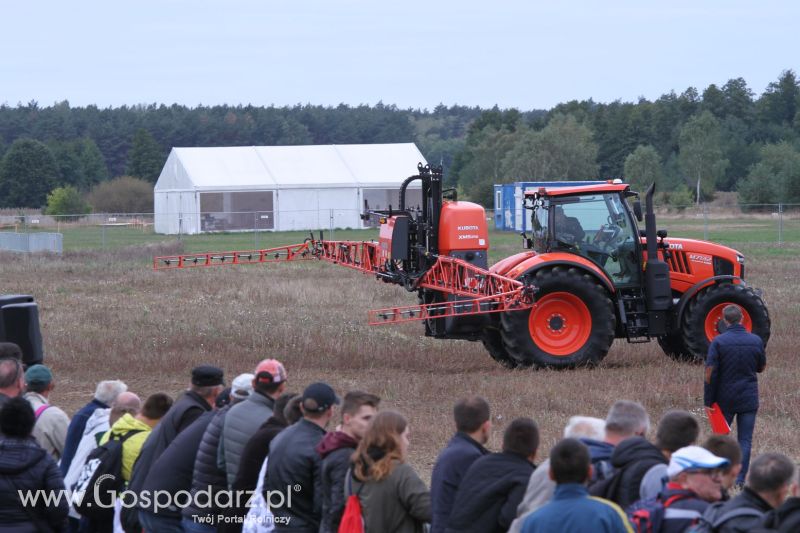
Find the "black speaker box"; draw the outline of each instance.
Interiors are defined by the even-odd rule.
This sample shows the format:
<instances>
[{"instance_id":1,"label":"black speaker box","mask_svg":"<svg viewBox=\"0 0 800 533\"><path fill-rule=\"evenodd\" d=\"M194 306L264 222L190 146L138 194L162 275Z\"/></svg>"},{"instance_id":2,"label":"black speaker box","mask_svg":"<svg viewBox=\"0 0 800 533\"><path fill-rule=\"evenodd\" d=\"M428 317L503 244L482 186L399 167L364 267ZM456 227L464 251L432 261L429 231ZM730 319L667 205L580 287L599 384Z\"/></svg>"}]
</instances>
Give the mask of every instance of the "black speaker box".
<instances>
[{"instance_id":1,"label":"black speaker box","mask_svg":"<svg viewBox=\"0 0 800 533\"><path fill-rule=\"evenodd\" d=\"M1 295L0 300L0 340L17 344L23 352L23 363L27 366L42 363L44 356L39 320L38 307L31 296L19 295Z\"/></svg>"}]
</instances>

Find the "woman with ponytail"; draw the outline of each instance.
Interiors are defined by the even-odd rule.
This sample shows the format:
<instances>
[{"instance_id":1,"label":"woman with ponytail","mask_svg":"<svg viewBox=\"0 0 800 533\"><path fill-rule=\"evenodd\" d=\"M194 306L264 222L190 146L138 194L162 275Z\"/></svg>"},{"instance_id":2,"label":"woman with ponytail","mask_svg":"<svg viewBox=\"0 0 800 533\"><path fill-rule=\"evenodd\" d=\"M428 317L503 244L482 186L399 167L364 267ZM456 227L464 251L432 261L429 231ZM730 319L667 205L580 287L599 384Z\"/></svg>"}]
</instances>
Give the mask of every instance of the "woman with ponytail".
<instances>
[{"instance_id":1,"label":"woman with ponytail","mask_svg":"<svg viewBox=\"0 0 800 533\"><path fill-rule=\"evenodd\" d=\"M356 494L361 503L366 533L421 533L425 524L431 521L431 503L429 490L411 466L406 462L409 440L409 428L406 420L401 414L394 411L382 411L374 419L364 438L360 442L352 458L353 464L350 477L345 484L345 495Z\"/></svg>"}]
</instances>

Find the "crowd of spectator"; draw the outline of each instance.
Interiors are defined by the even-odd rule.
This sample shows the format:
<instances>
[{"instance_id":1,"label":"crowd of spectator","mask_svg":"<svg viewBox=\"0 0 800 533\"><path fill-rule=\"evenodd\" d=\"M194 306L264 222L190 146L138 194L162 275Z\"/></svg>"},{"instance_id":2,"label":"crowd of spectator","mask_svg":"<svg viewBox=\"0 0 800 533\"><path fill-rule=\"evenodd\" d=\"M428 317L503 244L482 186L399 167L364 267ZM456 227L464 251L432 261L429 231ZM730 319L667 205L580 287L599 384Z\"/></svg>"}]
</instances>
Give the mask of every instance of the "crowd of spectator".
<instances>
[{"instance_id":1,"label":"crowd of spectator","mask_svg":"<svg viewBox=\"0 0 800 533\"><path fill-rule=\"evenodd\" d=\"M291 382L284 364L272 358L260 362L252 372L236 376L227 388L222 369L205 364L192 369L187 389L174 400L169 394L155 393L142 400L120 381L101 381L89 401L70 418L49 400L57 380L49 368L38 364L25 369L11 347L0 345L0 530L19 532L307 532L350 532L354 517L366 533L495 533L573 532L800 531L800 492L797 466L784 455L769 452L754 458L743 479L743 454L738 441L728 436L714 435L700 443L701 424L691 412L670 410L659 419L651 442L651 420L642 404L622 399L611 405L605 419L577 416L565 421L562 439L545 456L541 452L539 426L531 418L517 418L504 425L497 453L487 448L494 430L490 404L478 395L460 399L453 407L454 434L435 460L429 487L407 459L413 440L413 420L394 410L382 409L379 396L355 389L340 395L326 382L311 383L300 394L287 391ZM22 502L25 491L75 491L96 469L113 463L108 457L117 457L120 493L109 514L88 513L76 498Z\"/></svg>"}]
</instances>

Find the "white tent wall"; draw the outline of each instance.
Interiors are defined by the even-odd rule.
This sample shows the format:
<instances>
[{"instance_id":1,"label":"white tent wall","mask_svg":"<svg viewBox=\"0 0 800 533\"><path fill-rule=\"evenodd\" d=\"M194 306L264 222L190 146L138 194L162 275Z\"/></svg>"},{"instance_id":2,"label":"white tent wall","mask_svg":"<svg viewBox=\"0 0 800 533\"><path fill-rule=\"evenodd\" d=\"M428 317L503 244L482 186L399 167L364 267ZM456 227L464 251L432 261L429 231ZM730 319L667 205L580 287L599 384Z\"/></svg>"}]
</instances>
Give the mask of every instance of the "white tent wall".
<instances>
[{"instance_id":1,"label":"white tent wall","mask_svg":"<svg viewBox=\"0 0 800 533\"><path fill-rule=\"evenodd\" d=\"M314 189L302 188L304 189L282 189L277 196L277 220L276 229L281 231L338 228L361 228L357 200L357 189L351 188L336 188Z\"/></svg>"},{"instance_id":2,"label":"white tent wall","mask_svg":"<svg viewBox=\"0 0 800 533\"><path fill-rule=\"evenodd\" d=\"M155 230L158 234L199 233L204 231L301 230L369 227L360 218L366 197L372 209L397 208L400 185L406 177L417 172L417 163L425 164L424 157L413 143L396 144L186 148L173 148L154 188ZM420 201L420 181L414 181L408 188L408 207L417 206Z\"/></svg>"}]
</instances>

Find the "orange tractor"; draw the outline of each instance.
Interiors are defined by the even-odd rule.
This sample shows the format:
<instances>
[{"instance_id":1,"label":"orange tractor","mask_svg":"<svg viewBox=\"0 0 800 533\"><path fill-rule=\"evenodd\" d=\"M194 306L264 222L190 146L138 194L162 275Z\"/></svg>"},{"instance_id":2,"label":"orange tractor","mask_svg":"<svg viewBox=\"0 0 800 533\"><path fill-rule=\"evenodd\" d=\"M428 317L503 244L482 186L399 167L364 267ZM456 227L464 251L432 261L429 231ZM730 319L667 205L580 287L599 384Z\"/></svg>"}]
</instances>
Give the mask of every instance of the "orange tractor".
<instances>
[{"instance_id":1,"label":"orange tractor","mask_svg":"<svg viewBox=\"0 0 800 533\"><path fill-rule=\"evenodd\" d=\"M396 210L370 211L367 206L363 218L380 217L379 241L331 241L312 236L303 243L264 250L177 255L153 258L155 270L315 259L324 260L371 274L384 282L398 284L418 294L418 304L369 312L371 325L423 320L427 337L481 341L493 358L507 367L569 367L600 363L616 337L635 343L656 339L667 354L679 360L702 361L712 338L725 329L721 310L730 303L741 306L744 326L767 342L770 334L770 316L759 292L744 283L744 257L734 249L694 239L667 239L667 232L657 229L652 204L654 185L647 190L645 217L638 196L627 184L612 182L572 187L542 188L525 194L525 208L531 211L532 235L523 234L526 250L488 266L488 225L482 206L458 200L454 190L442 190L442 169L419 166L419 174L407 178L400 187L400 204ZM422 181L422 205L406 207L406 190L413 181ZM636 228L644 217L646 232Z\"/></svg>"}]
</instances>

